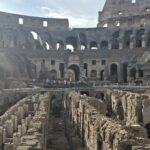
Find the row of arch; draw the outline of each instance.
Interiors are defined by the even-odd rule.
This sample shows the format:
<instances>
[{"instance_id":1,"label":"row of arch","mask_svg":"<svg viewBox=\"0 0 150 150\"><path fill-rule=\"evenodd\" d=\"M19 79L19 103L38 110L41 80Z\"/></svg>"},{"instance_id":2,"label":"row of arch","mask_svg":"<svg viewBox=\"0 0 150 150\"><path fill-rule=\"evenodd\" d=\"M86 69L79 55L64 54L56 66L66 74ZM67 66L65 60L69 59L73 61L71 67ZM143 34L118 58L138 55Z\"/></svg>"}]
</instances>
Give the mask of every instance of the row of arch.
<instances>
[{"instance_id":1,"label":"row of arch","mask_svg":"<svg viewBox=\"0 0 150 150\"><path fill-rule=\"evenodd\" d=\"M121 32L117 31L112 34L112 36L111 40L102 40L101 42L97 42L97 40L92 40L89 42L87 42L87 38L86 38L85 34L81 34L80 37L70 36L65 39L65 41L63 40L59 40L55 43L49 43L47 40L43 45L46 50L54 49L55 50L60 50L67 49L72 51L81 50L98 50L98 49L102 50L115 49L120 49L119 44L122 43L122 48L130 48L130 46L131 42L135 43L135 47L139 48L142 47L142 43L144 39L145 41L145 46L150 47L150 30L146 35L145 33L145 29L141 29L135 32L134 32L131 30L124 32L124 35L120 35L120 33ZM33 38L35 39L33 40L38 40L40 44L41 41L40 38L38 39Z\"/></svg>"},{"instance_id":2,"label":"row of arch","mask_svg":"<svg viewBox=\"0 0 150 150\"><path fill-rule=\"evenodd\" d=\"M97 41L96 37L90 38L92 37L87 37L85 33L80 33L79 36L71 35L66 36L67 33L68 32L64 33L65 37L63 35L54 37L49 33L47 32L42 33L44 32L39 33L35 31L29 31L19 30L19 29L14 31L8 30L2 34L2 31L0 31L0 46L13 48L17 47L25 49L35 49L56 50L61 50L68 49L73 51L80 50L95 50L99 49L102 50L115 49L119 49L119 44L121 43L122 44L122 48L130 48L131 41L135 43L134 47L142 47L142 42L145 41L145 46L150 47L150 31L146 29L140 29L136 31L131 30L127 30L123 34L122 31L116 31L109 35L103 36L103 40ZM97 36L96 34L95 32L95 36Z\"/></svg>"}]
</instances>

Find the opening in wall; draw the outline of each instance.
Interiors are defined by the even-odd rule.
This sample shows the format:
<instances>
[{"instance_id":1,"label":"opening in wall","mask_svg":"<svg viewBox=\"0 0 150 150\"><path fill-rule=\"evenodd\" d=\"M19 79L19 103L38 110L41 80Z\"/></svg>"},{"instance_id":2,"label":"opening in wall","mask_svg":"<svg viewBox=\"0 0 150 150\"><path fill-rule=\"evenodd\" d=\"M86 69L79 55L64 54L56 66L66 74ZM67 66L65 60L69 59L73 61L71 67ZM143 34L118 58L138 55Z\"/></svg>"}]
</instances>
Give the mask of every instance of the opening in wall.
<instances>
[{"instance_id":1,"label":"opening in wall","mask_svg":"<svg viewBox=\"0 0 150 150\"><path fill-rule=\"evenodd\" d=\"M131 0L132 5L133 4L136 3L136 0Z\"/></svg>"},{"instance_id":2,"label":"opening in wall","mask_svg":"<svg viewBox=\"0 0 150 150\"><path fill-rule=\"evenodd\" d=\"M103 28L107 28L108 26L108 24L106 22L103 26Z\"/></svg>"},{"instance_id":3,"label":"opening in wall","mask_svg":"<svg viewBox=\"0 0 150 150\"><path fill-rule=\"evenodd\" d=\"M119 27L120 25L120 21L116 21L116 26Z\"/></svg>"},{"instance_id":4,"label":"opening in wall","mask_svg":"<svg viewBox=\"0 0 150 150\"><path fill-rule=\"evenodd\" d=\"M48 22L47 21L43 21L43 27L48 27Z\"/></svg>"},{"instance_id":5,"label":"opening in wall","mask_svg":"<svg viewBox=\"0 0 150 150\"><path fill-rule=\"evenodd\" d=\"M18 22L20 23L18 24L23 24L23 18L19 18Z\"/></svg>"}]
</instances>

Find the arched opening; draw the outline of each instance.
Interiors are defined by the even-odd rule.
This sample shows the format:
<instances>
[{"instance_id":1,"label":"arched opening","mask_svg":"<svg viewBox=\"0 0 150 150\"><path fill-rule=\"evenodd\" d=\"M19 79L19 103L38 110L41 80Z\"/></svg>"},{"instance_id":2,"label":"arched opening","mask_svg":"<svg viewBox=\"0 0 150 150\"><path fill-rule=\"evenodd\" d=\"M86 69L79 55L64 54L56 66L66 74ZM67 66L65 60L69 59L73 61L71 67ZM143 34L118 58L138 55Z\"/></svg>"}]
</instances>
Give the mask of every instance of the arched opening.
<instances>
[{"instance_id":1,"label":"arched opening","mask_svg":"<svg viewBox=\"0 0 150 150\"><path fill-rule=\"evenodd\" d=\"M133 67L130 71L130 75L131 79L135 80L136 78L136 69L134 68Z\"/></svg>"},{"instance_id":2,"label":"arched opening","mask_svg":"<svg viewBox=\"0 0 150 150\"><path fill-rule=\"evenodd\" d=\"M69 44L67 44L66 47L66 49L72 51L70 52L74 52L74 46Z\"/></svg>"},{"instance_id":3,"label":"arched opening","mask_svg":"<svg viewBox=\"0 0 150 150\"><path fill-rule=\"evenodd\" d=\"M91 70L90 78L91 77L92 78L96 78L97 76L97 71L95 70Z\"/></svg>"},{"instance_id":4,"label":"arched opening","mask_svg":"<svg viewBox=\"0 0 150 150\"><path fill-rule=\"evenodd\" d=\"M147 40L147 46L150 47L150 30L148 31Z\"/></svg>"},{"instance_id":5,"label":"arched opening","mask_svg":"<svg viewBox=\"0 0 150 150\"><path fill-rule=\"evenodd\" d=\"M75 51L76 51L77 47L77 38L72 36L71 36L67 38L66 41L66 48L72 51L72 52Z\"/></svg>"},{"instance_id":6,"label":"arched opening","mask_svg":"<svg viewBox=\"0 0 150 150\"><path fill-rule=\"evenodd\" d=\"M45 43L45 48L46 50L50 50L50 46L46 41Z\"/></svg>"},{"instance_id":7,"label":"arched opening","mask_svg":"<svg viewBox=\"0 0 150 150\"><path fill-rule=\"evenodd\" d=\"M87 47L87 39L85 34L84 33L80 33L79 36L79 40L81 44L81 50L85 50Z\"/></svg>"},{"instance_id":8,"label":"arched opening","mask_svg":"<svg viewBox=\"0 0 150 150\"><path fill-rule=\"evenodd\" d=\"M141 46L142 48L142 36L144 35L144 31L146 30L142 29L140 30L138 30L136 34L136 47L140 48Z\"/></svg>"},{"instance_id":9,"label":"arched opening","mask_svg":"<svg viewBox=\"0 0 150 150\"><path fill-rule=\"evenodd\" d=\"M124 35L124 48L130 48L130 37L132 34L132 30L129 30L125 32Z\"/></svg>"},{"instance_id":10,"label":"arched opening","mask_svg":"<svg viewBox=\"0 0 150 150\"><path fill-rule=\"evenodd\" d=\"M119 49L119 44L118 40L119 36L119 31L117 31L113 33L112 36L112 49Z\"/></svg>"},{"instance_id":11,"label":"arched opening","mask_svg":"<svg viewBox=\"0 0 150 150\"><path fill-rule=\"evenodd\" d=\"M100 45L101 50L108 50L108 41L105 41L105 40L101 42Z\"/></svg>"},{"instance_id":12,"label":"arched opening","mask_svg":"<svg viewBox=\"0 0 150 150\"><path fill-rule=\"evenodd\" d=\"M90 49L93 50L97 50L98 48L97 42L96 41L92 41L90 44Z\"/></svg>"},{"instance_id":13,"label":"arched opening","mask_svg":"<svg viewBox=\"0 0 150 150\"><path fill-rule=\"evenodd\" d=\"M54 70L52 70L49 72L49 76L50 80L56 80L57 78L57 74L56 70L52 69Z\"/></svg>"},{"instance_id":14,"label":"arched opening","mask_svg":"<svg viewBox=\"0 0 150 150\"><path fill-rule=\"evenodd\" d=\"M144 75L143 70L139 69L138 72L140 78L142 78Z\"/></svg>"},{"instance_id":15,"label":"arched opening","mask_svg":"<svg viewBox=\"0 0 150 150\"><path fill-rule=\"evenodd\" d=\"M56 50L63 50L64 48L64 46L63 41L58 41L56 44Z\"/></svg>"},{"instance_id":16,"label":"arched opening","mask_svg":"<svg viewBox=\"0 0 150 150\"><path fill-rule=\"evenodd\" d=\"M101 70L100 75L100 80L103 81L104 81L104 70Z\"/></svg>"},{"instance_id":17,"label":"arched opening","mask_svg":"<svg viewBox=\"0 0 150 150\"><path fill-rule=\"evenodd\" d=\"M34 47L38 49L44 48L43 47L43 43L41 38L38 34L37 32L33 31L30 32L32 36L32 39L34 39L35 46Z\"/></svg>"},{"instance_id":18,"label":"arched opening","mask_svg":"<svg viewBox=\"0 0 150 150\"><path fill-rule=\"evenodd\" d=\"M49 50L53 50L54 49L54 45L53 42L54 44L52 37L50 33L45 32L42 34L42 38L45 43L48 43L45 45L49 45ZM46 49L46 48L45 47L45 49Z\"/></svg>"},{"instance_id":19,"label":"arched opening","mask_svg":"<svg viewBox=\"0 0 150 150\"><path fill-rule=\"evenodd\" d=\"M118 81L118 69L117 64L111 64L110 68L110 72L111 80L112 82L117 83Z\"/></svg>"},{"instance_id":20,"label":"arched opening","mask_svg":"<svg viewBox=\"0 0 150 150\"><path fill-rule=\"evenodd\" d=\"M123 79L124 83L127 83L127 67L128 65L127 64L123 64Z\"/></svg>"},{"instance_id":21,"label":"arched opening","mask_svg":"<svg viewBox=\"0 0 150 150\"><path fill-rule=\"evenodd\" d=\"M145 127L147 130L147 135L150 140L150 123L145 126Z\"/></svg>"},{"instance_id":22,"label":"arched opening","mask_svg":"<svg viewBox=\"0 0 150 150\"><path fill-rule=\"evenodd\" d=\"M81 50L85 50L87 47L85 43L81 43Z\"/></svg>"},{"instance_id":23,"label":"arched opening","mask_svg":"<svg viewBox=\"0 0 150 150\"><path fill-rule=\"evenodd\" d=\"M67 68L70 69L74 71L75 76L75 80L78 81L80 77L80 70L78 65L74 64L71 65Z\"/></svg>"},{"instance_id":24,"label":"arched opening","mask_svg":"<svg viewBox=\"0 0 150 150\"><path fill-rule=\"evenodd\" d=\"M0 79L2 79L3 80L5 76L4 73L5 75L4 71L5 72L3 68L0 66Z\"/></svg>"}]
</instances>

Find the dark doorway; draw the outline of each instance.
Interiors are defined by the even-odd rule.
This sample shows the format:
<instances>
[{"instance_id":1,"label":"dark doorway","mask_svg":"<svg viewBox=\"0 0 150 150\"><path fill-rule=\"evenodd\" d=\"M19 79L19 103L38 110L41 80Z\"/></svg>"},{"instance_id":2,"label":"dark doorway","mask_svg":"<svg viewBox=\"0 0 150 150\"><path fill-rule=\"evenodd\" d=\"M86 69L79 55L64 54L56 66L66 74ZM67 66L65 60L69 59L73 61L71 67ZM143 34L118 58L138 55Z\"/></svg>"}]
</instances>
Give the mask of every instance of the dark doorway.
<instances>
[{"instance_id":1,"label":"dark doorway","mask_svg":"<svg viewBox=\"0 0 150 150\"><path fill-rule=\"evenodd\" d=\"M70 69L74 71L75 75L75 80L78 81L80 76L80 71L79 66L75 65L77 64L73 64L69 66L68 69Z\"/></svg>"},{"instance_id":2,"label":"dark doorway","mask_svg":"<svg viewBox=\"0 0 150 150\"><path fill-rule=\"evenodd\" d=\"M111 81L117 83L118 81L118 71L117 64L111 64L110 69Z\"/></svg>"},{"instance_id":3,"label":"dark doorway","mask_svg":"<svg viewBox=\"0 0 150 150\"><path fill-rule=\"evenodd\" d=\"M86 63L84 63L85 76L86 77L88 77L88 64Z\"/></svg>"},{"instance_id":4,"label":"dark doorway","mask_svg":"<svg viewBox=\"0 0 150 150\"><path fill-rule=\"evenodd\" d=\"M127 83L127 64L123 64L123 82L126 83Z\"/></svg>"},{"instance_id":5,"label":"dark doorway","mask_svg":"<svg viewBox=\"0 0 150 150\"><path fill-rule=\"evenodd\" d=\"M147 130L147 135L150 140L150 123L145 126L145 127Z\"/></svg>"},{"instance_id":6,"label":"dark doorway","mask_svg":"<svg viewBox=\"0 0 150 150\"><path fill-rule=\"evenodd\" d=\"M100 80L103 81L104 81L104 71L103 69L100 73Z\"/></svg>"},{"instance_id":7,"label":"dark doorway","mask_svg":"<svg viewBox=\"0 0 150 150\"><path fill-rule=\"evenodd\" d=\"M135 80L136 78L136 69L134 68L133 67L130 71L130 77Z\"/></svg>"},{"instance_id":8,"label":"dark doorway","mask_svg":"<svg viewBox=\"0 0 150 150\"><path fill-rule=\"evenodd\" d=\"M64 78L64 63L60 63L59 67L61 78Z\"/></svg>"}]
</instances>

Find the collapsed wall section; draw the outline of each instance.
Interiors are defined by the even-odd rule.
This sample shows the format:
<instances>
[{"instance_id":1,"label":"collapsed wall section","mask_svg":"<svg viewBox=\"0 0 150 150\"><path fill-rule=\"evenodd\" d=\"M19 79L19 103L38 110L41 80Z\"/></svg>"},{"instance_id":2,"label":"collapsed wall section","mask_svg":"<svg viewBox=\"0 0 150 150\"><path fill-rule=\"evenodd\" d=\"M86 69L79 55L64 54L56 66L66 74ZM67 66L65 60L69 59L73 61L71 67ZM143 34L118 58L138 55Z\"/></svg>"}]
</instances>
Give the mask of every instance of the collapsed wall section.
<instances>
[{"instance_id":1,"label":"collapsed wall section","mask_svg":"<svg viewBox=\"0 0 150 150\"><path fill-rule=\"evenodd\" d=\"M12 107L7 111L0 118L0 150L27 150L31 149L38 150L45 150L46 148L46 133L48 124L49 100L49 94L46 94L42 95L38 94L36 95L27 97L18 102L17 104Z\"/></svg>"},{"instance_id":2,"label":"collapsed wall section","mask_svg":"<svg viewBox=\"0 0 150 150\"><path fill-rule=\"evenodd\" d=\"M68 115L68 118L71 118L73 126L74 127L76 132L75 132L74 136L77 135L81 138L83 146L84 147L90 150L136 150L140 148L141 150L145 148L150 148L150 142L147 138L146 140L145 134L141 135L137 133L129 127L124 123L116 119L112 119L105 116L105 114L106 110L103 108L106 108L104 103L98 101L91 98L84 96L82 96L78 93L74 93L74 92L69 94L67 99L65 103L66 110ZM98 112L97 110L98 106L99 107ZM102 106L100 108L99 105L100 105ZM94 105L91 104L94 103Z\"/></svg>"}]
</instances>

